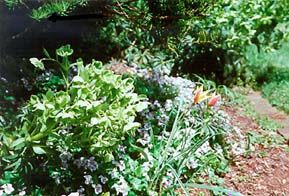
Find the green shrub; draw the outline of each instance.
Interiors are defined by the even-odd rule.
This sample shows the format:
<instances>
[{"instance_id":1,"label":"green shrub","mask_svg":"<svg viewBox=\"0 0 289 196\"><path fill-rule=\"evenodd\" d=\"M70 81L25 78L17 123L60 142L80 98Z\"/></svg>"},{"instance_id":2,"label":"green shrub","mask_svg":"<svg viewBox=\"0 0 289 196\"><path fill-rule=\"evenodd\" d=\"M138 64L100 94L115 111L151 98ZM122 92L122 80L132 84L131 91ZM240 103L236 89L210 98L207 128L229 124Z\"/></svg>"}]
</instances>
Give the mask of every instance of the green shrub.
<instances>
[{"instance_id":1,"label":"green shrub","mask_svg":"<svg viewBox=\"0 0 289 196\"><path fill-rule=\"evenodd\" d=\"M58 56L61 54L64 60L64 64L56 61L62 70L63 76L66 83L66 90L54 92L50 90L39 96L33 95L24 107L19 115L20 125L10 131L1 128L1 159L0 163L1 169L5 167L5 173L13 175L11 182L18 182L18 186L24 186L28 187L27 191L32 193L36 186L41 186L41 194L58 194L67 192L66 187L77 189L82 176L75 175L78 170L84 170L95 171L97 166L96 162L101 163L111 162L114 158L115 153L127 136L134 135L135 130L141 125L135 121L136 114L147 107L147 102L144 101L145 97L133 93L134 89L133 80L129 78L123 80L120 75L115 75L111 71L103 69L100 62L94 61L86 66L84 66L82 61L77 61L77 66L78 74L69 80L66 74L66 65L70 66L67 62L67 57L73 53L65 53L67 47L61 47L57 52ZM63 182L62 187L50 188L53 178L57 184ZM41 60L34 58L31 60L34 65L44 65ZM70 169L66 171L68 164L72 165ZM4 174L0 178L5 178L4 173L0 172ZM58 179L55 177L59 174Z\"/></svg>"},{"instance_id":2,"label":"green shrub","mask_svg":"<svg viewBox=\"0 0 289 196\"><path fill-rule=\"evenodd\" d=\"M209 1L200 0L192 1L185 0L181 1L131 1L122 0L118 1L104 1L91 9L109 16L106 20L97 21L98 26L95 31L90 33L88 40L110 56L125 58L130 64L134 63L143 67L153 67L168 61L167 65L170 69L174 66L184 71L205 74L230 84L237 82L248 83L252 81L252 72L247 70L246 53L244 49L253 43L258 49L263 48L265 52L271 51L278 48L289 39L288 26L288 2L284 0L276 1L256 1L252 0L246 1L227 0ZM49 1L44 3L37 9L32 12L36 19L45 18L53 13L65 14L79 6L85 6L90 7L86 0L76 0L70 1L64 0L60 1ZM16 0L5 0L10 5L23 2Z\"/></svg>"}]
</instances>

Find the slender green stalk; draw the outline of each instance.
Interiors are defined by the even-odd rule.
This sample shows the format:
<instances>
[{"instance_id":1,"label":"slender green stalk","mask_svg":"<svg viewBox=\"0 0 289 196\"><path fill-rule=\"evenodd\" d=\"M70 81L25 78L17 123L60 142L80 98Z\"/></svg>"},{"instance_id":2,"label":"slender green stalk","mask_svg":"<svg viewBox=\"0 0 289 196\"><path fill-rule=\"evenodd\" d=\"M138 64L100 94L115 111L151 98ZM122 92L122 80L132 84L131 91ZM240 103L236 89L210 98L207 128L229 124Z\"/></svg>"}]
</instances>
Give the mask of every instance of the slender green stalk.
<instances>
[{"instance_id":1,"label":"slender green stalk","mask_svg":"<svg viewBox=\"0 0 289 196\"><path fill-rule=\"evenodd\" d=\"M189 196L189 194L185 187L185 186L180 179L178 175L174 169L170 164L167 164L167 165L171 170L177 180L179 185L183 190L186 196Z\"/></svg>"},{"instance_id":2,"label":"slender green stalk","mask_svg":"<svg viewBox=\"0 0 289 196\"><path fill-rule=\"evenodd\" d=\"M164 149L164 153L161 154L164 156L160 156L158 161L158 165L155 171L156 171L156 173L153 178L149 187L149 188L154 190L158 181L162 175L164 169L165 169L167 161L169 147L172 145L172 142L177 130L177 125L180 118L180 107L179 107L173 124L172 131L169 137L168 141L163 150L163 145L161 145L161 147L160 151L161 153ZM162 136L164 137L164 131Z\"/></svg>"},{"instance_id":3,"label":"slender green stalk","mask_svg":"<svg viewBox=\"0 0 289 196\"><path fill-rule=\"evenodd\" d=\"M222 192L226 194L231 194L233 196L246 196L242 194L234 191L219 187L207 185L200 184L186 183L184 184L182 184L182 186L191 188L197 188L206 189L211 191L215 191ZM167 187L167 191L180 187L181 187L181 185L177 184L176 184L174 185L173 185L168 188Z\"/></svg>"}]
</instances>

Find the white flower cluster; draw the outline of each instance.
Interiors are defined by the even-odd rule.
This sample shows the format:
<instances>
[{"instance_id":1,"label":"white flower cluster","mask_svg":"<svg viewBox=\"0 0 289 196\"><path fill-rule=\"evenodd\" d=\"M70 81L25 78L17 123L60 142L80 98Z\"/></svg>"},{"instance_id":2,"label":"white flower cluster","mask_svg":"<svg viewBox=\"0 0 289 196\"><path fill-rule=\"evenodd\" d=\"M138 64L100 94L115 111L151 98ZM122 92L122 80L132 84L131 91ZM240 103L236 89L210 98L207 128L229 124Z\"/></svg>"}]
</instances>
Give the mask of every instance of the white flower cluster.
<instances>
[{"instance_id":1,"label":"white flower cluster","mask_svg":"<svg viewBox=\"0 0 289 196\"><path fill-rule=\"evenodd\" d=\"M14 191L14 189L12 185L13 184L5 184L0 187L3 189L0 189L0 195L3 195L4 193L9 195L10 194Z\"/></svg>"},{"instance_id":2,"label":"white flower cluster","mask_svg":"<svg viewBox=\"0 0 289 196\"><path fill-rule=\"evenodd\" d=\"M12 184L8 183L9 184L4 184L1 186L0 187L0 196L5 195L12 195L12 192L14 196L15 194L14 195L15 191L15 190ZM19 190L18 189L19 193L15 195L21 196L27 195L26 194L25 189L27 188L23 188L23 189Z\"/></svg>"},{"instance_id":3,"label":"white flower cluster","mask_svg":"<svg viewBox=\"0 0 289 196\"><path fill-rule=\"evenodd\" d=\"M128 192L130 188L129 187L127 183L123 177L121 176L119 179L118 183L116 183L111 187L114 188L116 190L117 194L117 195L122 194L124 196L128 195Z\"/></svg>"},{"instance_id":4,"label":"white flower cluster","mask_svg":"<svg viewBox=\"0 0 289 196\"><path fill-rule=\"evenodd\" d=\"M180 77L175 77L164 75L166 76L163 76L164 83L168 85L169 86L176 88L178 90L178 94L177 95L174 99L174 103L178 104L178 103L182 102L186 105L191 103L193 100L193 93L195 89L196 85L195 83L190 80Z\"/></svg>"}]
</instances>

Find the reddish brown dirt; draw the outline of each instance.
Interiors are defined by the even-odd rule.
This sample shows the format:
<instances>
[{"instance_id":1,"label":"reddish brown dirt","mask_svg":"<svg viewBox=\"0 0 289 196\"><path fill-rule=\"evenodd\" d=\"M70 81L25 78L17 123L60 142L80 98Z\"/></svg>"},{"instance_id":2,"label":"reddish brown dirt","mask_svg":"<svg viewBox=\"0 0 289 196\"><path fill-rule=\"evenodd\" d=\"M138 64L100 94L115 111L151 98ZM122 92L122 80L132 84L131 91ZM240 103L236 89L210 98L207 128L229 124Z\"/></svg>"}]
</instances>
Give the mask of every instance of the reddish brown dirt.
<instances>
[{"instance_id":1,"label":"reddish brown dirt","mask_svg":"<svg viewBox=\"0 0 289 196\"><path fill-rule=\"evenodd\" d=\"M237 157L231 165L231 172L227 173L225 177L225 186L229 189L239 192L245 195L260 196L289 196L289 153L284 151L282 148L275 147L267 148L260 144L258 145L254 144L255 151L251 153L248 158L243 156ZM262 131L257 124L253 122L249 117L243 116L238 113L237 109L229 107L225 109L227 113L231 116L231 123L236 126L240 128L241 133L245 135L247 131L254 131L262 134Z\"/></svg>"}]
</instances>

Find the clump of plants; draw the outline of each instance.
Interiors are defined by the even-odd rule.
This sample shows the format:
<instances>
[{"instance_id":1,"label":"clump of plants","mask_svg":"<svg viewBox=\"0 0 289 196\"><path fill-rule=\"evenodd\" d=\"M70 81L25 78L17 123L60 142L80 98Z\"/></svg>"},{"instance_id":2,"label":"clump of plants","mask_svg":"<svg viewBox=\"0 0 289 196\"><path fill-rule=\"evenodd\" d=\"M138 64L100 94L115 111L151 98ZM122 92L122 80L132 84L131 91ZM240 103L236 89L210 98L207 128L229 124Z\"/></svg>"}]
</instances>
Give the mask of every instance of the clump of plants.
<instances>
[{"instance_id":1,"label":"clump of plants","mask_svg":"<svg viewBox=\"0 0 289 196\"><path fill-rule=\"evenodd\" d=\"M227 171L227 153L228 145L225 140L225 136L231 130L226 114L218 109L217 105L220 101L220 96L209 89L204 91L202 86L198 86L191 81L180 77L172 77L156 72L150 77L144 76L141 70L137 70L133 77L117 75L106 69L97 60L85 66L80 59L75 63L70 63L68 57L74 52L68 45L57 49L55 60L48 53L46 58L40 59L34 58L30 59L33 64L41 70L45 70L45 61L54 62L60 66L59 74L63 79L63 89L48 90L45 94L33 95L21 110L16 127L0 125L0 141L1 153L0 166L1 174L0 179L1 193L8 195L53 195L58 194L71 195L174 195L177 188L182 190L187 196L190 188L205 188L217 194L225 193L235 195L239 194L221 187L221 182L218 177ZM201 185L204 181L200 176L210 176L208 182L216 186ZM74 67L78 70L74 76L69 70ZM152 96L151 91L158 91L157 96ZM147 94L149 99L135 92Z\"/></svg>"},{"instance_id":2,"label":"clump of plants","mask_svg":"<svg viewBox=\"0 0 289 196\"><path fill-rule=\"evenodd\" d=\"M134 88L132 79L123 79L118 75L114 75L111 71L103 69L100 62L94 61L85 67L80 60L73 65L77 66L78 74L69 80L68 75L68 71L72 65L68 61L68 57L74 52L67 46L57 50L57 59L62 57L62 61L50 59L40 59L32 58L31 61L34 65L45 70L42 60L52 60L60 65L62 75L66 85L64 90L53 92L49 89L46 93L39 96L33 95L24 107L19 115L19 125L10 131L3 129L1 132L1 166L5 167L5 171L15 174L15 180L21 180L20 185L27 187L27 191L31 192L37 186L46 184L41 191L45 194L51 186L51 179L62 186L50 191L67 192L65 187L71 185L65 180L71 178L70 181L75 183L68 189L81 188L77 186L80 176L71 175L80 170L94 172L97 168L97 161L105 163L114 160L114 153L127 135L133 135L136 128L141 125L135 121L136 113L141 111L147 107L147 103L144 96L140 96L133 92ZM68 169L68 165L72 166ZM56 174L61 176L56 177Z\"/></svg>"}]
</instances>

